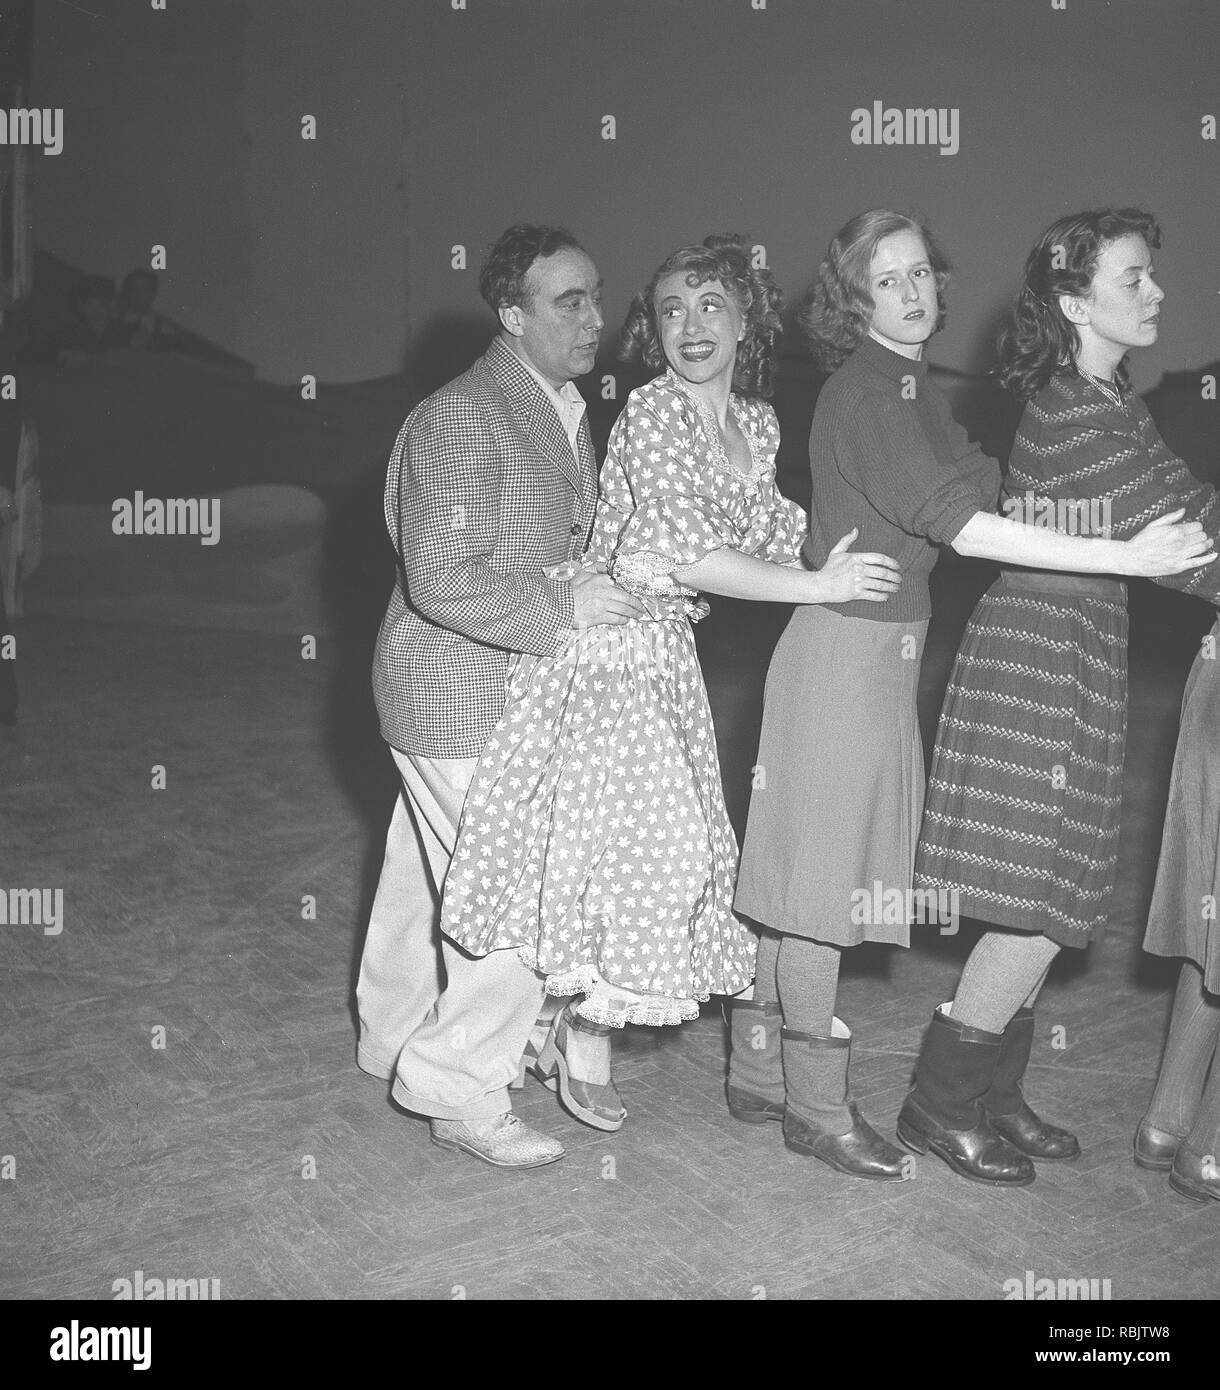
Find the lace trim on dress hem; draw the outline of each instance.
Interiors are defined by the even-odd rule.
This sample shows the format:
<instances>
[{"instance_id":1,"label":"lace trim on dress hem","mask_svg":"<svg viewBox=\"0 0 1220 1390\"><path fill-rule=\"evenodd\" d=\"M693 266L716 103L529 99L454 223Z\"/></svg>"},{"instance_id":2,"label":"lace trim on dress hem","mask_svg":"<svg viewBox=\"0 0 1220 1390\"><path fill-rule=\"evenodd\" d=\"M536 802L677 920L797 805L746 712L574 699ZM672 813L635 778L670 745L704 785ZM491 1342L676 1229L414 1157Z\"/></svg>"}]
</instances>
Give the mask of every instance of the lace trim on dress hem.
<instances>
[{"instance_id":1,"label":"lace trim on dress hem","mask_svg":"<svg viewBox=\"0 0 1220 1390\"><path fill-rule=\"evenodd\" d=\"M604 1026L621 1028L627 1024L650 1026L674 1026L700 1017L698 1003L692 1000L670 1000L666 1006L634 1005L624 1012L611 1011L593 1006L586 1000L575 1006L575 1012L591 1022Z\"/></svg>"},{"instance_id":2,"label":"lace trim on dress hem","mask_svg":"<svg viewBox=\"0 0 1220 1390\"><path fill-rule=\"evenodd\" d=\"M648 1026L673 1026L699 1017L699 1002L705 1002L711 996L706 994L693 998L638 994L622 1008L606 1008L601 999L586 998L574 1006L577 1013L591 1022L620 1029L627 1023ZM564 972L545 976L546 994L562 997L578 994L593 995L600 984L613 991L616 987L605 982L593 965L583 965ZM516 948L518 957L529 969L537 970L537 953L534 947L523 945Z\"/></svg>"}]
</instances>

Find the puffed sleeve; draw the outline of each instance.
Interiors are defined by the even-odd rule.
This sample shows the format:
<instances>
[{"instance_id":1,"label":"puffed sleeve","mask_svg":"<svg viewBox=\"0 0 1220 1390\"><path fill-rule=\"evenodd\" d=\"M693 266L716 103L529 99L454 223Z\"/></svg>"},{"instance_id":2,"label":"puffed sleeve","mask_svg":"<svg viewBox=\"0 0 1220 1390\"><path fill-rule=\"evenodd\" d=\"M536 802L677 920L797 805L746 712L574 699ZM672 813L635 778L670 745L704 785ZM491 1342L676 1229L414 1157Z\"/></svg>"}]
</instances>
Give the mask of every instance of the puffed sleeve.
<instances>
[{"instance_id":1,"label":"puffed sleeve","mask_svg":"<svg viewBox=\"0 0 1220 1390\"><path fill-rule=\"evenodd\" d=\"M658 593L673 592L672 571L694 564L715 550L739 545L739 529L721 501L714 496L717 480L694 410L674 391L666 391L655 383L632 393L611 437L606 466L621 474L631 498L632 512L619 533L610 573L627 585Z\"/></svg>"},{"instance_id":2,"label":"puffed sleeve","mask_svg":"<svg viewBox=\"0 0 1220 1390\"><path fill-rule=\"evenodd\" d=\"M798 504L783 496L772 481L766 485L764 496L769 493L769 526L759 548L744 552L771 563L791 566L801 564L803 549L809 533L808 518L805 512Z\"/></svg>"},{"instance_id":3,"label":"puffed sleeve","mask_svg":"<svg viewBox=\"0 0 1220 1390\"><path fill-rule=\"evenodd\" d=\"M617 417L609 438L606 458L599 473L598 496L592 533L583 560L586 566L607 567L614 554L620 534L633 509L631 486L623 465L624 459L623 437L627 426L627 409Z\"/></svg>"}]
</instances>

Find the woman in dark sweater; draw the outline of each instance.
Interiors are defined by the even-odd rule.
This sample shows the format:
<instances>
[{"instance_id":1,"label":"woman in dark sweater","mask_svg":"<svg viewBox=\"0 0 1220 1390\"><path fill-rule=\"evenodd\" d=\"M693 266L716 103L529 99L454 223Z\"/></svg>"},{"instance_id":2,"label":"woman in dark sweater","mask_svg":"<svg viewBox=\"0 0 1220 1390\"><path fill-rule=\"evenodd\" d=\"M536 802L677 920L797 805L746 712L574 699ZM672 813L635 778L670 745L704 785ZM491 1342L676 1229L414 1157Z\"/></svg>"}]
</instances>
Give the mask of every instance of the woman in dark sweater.
<instances>
[{"instance_id":1,"label":"woman in dark sweater","mask_svg":"<svg viewBox=\"0 0 1220 1390\"><path fill-rule=\"evenodd\" d=\"M903 572L901 586L883 605L844 604L798 609L778 644L768 677L758 768L743 850L735 907L763 926L753 1001L734 1003L728 1102L735 1117L752 1122L782 1118L786 1145L852 1175L889 1181L909 1176L912 1162L874 1131L849 1097L849 1028L834 1014L841 951L864 941L908 945L913 861L924 794L923 760L916 719L916 691L930 609L928 577L941 543L967 554L1045 568L1149 574L1178 571L1203 549L1200 528L1157 523L1127 543L1063 536L995 515L1000 470L952 419L945 397L928 376L922 350L943 319L947 262L924 224L886 209L854 217L832 241L803 323L821 363L834 371L818 399L810 439L813 490L808 559L823 564L832 538L857 528L861 545L894 556ZM1023 1156L1013 1151L995 1157L1008 1180L1023 1179Z\"/></svg>"}]
</instances>

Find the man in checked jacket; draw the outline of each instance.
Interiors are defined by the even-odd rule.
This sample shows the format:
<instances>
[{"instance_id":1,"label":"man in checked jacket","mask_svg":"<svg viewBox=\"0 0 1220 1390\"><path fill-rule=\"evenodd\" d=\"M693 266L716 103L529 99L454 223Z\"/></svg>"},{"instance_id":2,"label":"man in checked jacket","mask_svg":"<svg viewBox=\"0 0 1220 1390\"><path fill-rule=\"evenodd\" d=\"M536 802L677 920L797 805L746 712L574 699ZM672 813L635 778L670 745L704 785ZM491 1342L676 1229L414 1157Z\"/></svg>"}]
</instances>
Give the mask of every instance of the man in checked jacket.
<instances>
[{"instance_id":1,"label":"man in checked jacket","mask_svg":"<svg viewBox=\"0 0 1220 1390\"><path fill-rule=\"evenodd\" d=\"M399 575L376 644L372 680L382 731L402 778L356 988L360 1020L359 1066L393 1082L393 1097L403 1107L430 1119L433 1141L499 1166L534 1167L563 1157L563 1147L512 1116L509 1092L544 999L543 981L509 949L471 958L438 932L439 896L453 851L463 803L484 745L504 710L506 673L513 653L553 654L565 631L639 617L643 606L602 574L579 570L571 580L549 577L547 571L580 558L588 542L596 497L596 466L582 399L571 379L592 369L602 326L601 284L593 262L570 234L555 228L520 225L507 230L491 249L480 273L481 293L499 320L500 332L470 370L417 405L404 423L390 460L385 495L386 521L399 556Z\"/></svg>"}]
</instances>

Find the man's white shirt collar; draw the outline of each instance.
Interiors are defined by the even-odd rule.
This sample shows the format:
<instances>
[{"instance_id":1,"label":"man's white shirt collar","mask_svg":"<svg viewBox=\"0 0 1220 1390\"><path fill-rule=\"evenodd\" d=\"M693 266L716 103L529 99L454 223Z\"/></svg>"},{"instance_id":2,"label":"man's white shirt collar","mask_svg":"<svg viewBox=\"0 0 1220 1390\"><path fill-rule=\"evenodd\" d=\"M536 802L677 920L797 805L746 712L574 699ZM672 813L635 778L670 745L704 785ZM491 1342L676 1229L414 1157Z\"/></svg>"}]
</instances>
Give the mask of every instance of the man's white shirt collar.
<instances>
[{"instance_id":1,"label":"man's white shirt collar","mask_svg":"<svg viewBox=\"0 0 1220 1390\"><path fill-rule=\"evenodd\" d=\"M575 457L579 458L577 440L581 422L586 412L586 402L572 380L568 380L558 390L519 354L513 354L539 384L552 404L568 437Z\"/></svg>"}]
</instances>

